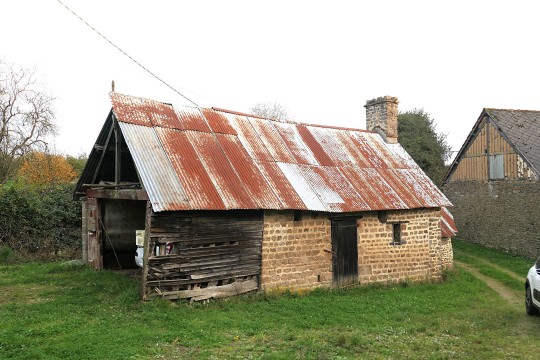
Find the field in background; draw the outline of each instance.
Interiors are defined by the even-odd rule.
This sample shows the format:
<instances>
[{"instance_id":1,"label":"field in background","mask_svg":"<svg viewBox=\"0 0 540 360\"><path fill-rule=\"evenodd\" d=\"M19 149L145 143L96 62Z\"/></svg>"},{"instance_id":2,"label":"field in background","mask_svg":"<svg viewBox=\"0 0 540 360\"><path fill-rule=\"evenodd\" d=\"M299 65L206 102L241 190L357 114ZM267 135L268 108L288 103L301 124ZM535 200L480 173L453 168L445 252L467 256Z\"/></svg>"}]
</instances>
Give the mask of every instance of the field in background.
<instances>
[{"instance_id":1,"label":"field in background","mask_svg":"<svg viewBox=\"0 0 540 360\"><path fill-rule=\"evenodd\" d=\"M136 280L108 271L97 272L84 267L73 265L28 263L0 267L0 358L27 359L67 358L88 359L172 359L176 358L243 359L309 359L396 358L463 359L476 358L533 359L531 344L537 343L540 330L540 317L526 317L523 307L507 301L463 267L467 266L499 283L516 296L522 296L523 278L533 261L486 249L479 246L455 241L455 256L459 263L466 264L446 274L445 282L414 285L406 283L390 287L380 286L356 287L343 290L319 290L304 294L255 294L206 304L162 301L143 303L138 300L138 285Z\"/></svg>"}]
</instances>

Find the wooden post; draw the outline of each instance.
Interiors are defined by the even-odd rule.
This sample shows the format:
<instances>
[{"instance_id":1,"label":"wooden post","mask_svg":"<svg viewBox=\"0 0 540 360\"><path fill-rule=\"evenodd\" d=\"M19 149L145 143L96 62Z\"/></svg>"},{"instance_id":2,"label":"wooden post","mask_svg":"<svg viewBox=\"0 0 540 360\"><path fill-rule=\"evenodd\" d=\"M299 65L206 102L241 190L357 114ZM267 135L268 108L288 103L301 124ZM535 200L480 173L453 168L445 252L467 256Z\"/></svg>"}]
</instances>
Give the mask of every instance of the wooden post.
<instances>
[{"instance_id":1,"label":"wooden post","mask_svg":"<svg viewBox=\"0 0 540 360\"><path fill-rule=\"evenodd\" d=\"M116 118L113 113L112 119L113 117L113 122L115 137L115 183L116 185L120 184L121 180L121 135L119 126L118 122Z\"/></svg>"},{"instance_id":2,"label":"wooden post","mask_svg":"<svg viewBox=\"0 0 540 360\"><path fill-rule=\"evenodd\" d=\"M87 217L87 205L86 198L82 198L81 200L82 216L82 228L81 226L82 234L81 232L82 240L82 259L84 263L88 263L88 238Z\"/></svg>"},{"instance_id":3,"label":"wooden post","mask_svg":"<svg viewBox=\"0 0 540 360\"><path fill-rule=\"evenodd\" d=\"M100 215L100 204L98 199L94 198L87 198L87 228L88 232L87 243L87 262L89 266L95 269L103 269L103 260L101 238Z\"/></svg>"},{"instance_id":4,"label":"wooden post","mask_svg":"<svg viewBox=\"0 0 540 360\"><path fill-rule=\"evenodd\" d=\"M151 252L150 245L151 221L152 213L152 209L151 202L147 201L145 221L144 245L143 266L141 280L141 300L148 300L148 295L147 282L149 266L148 267L149 255Z\"/></svg>"}]
</instances>

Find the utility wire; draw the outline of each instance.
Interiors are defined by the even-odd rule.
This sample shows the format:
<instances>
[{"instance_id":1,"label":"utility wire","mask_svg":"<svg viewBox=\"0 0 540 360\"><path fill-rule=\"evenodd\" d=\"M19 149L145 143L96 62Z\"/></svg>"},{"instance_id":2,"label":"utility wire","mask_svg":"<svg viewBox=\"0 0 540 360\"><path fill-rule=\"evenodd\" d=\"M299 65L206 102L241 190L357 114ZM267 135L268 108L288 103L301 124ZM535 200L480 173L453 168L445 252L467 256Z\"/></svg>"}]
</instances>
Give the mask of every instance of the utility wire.
<instances>
[{"instance_id":1,"label":"utility wire","mask_svg":"<svg viewBox=\"0 0 540 360\"><path fill-rule=\"evenodd\" d=\"M91 25L87 22L70 8L61 1L57 0L57 2L63 6L92 30L109 43L124 55L156 79L175 92L191 103L198 107L200 107L195 102L188 98L170 85L136 60L115 44Z\"/></svg>"}]
</instances>

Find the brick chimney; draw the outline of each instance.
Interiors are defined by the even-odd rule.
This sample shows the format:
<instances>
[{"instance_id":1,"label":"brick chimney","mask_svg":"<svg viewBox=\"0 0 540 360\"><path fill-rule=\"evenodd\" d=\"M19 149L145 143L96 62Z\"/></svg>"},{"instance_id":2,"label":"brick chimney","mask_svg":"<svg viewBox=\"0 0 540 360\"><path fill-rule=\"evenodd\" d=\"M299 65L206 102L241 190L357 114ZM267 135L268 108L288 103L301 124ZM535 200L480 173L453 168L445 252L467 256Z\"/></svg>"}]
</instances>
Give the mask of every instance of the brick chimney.
<instances>
[{"instance_id":1,"label":"brick chimney","mask_svg":"<svg viewBox=\"0 0 540 360\"><path fill-rule=\"evenodd\" d=\"M366 124L367 130L374 131L380 134L383 139L388 143L398 143L398 97L384 96L378 98L366 101Z\"/></svg>"}]
</instances>

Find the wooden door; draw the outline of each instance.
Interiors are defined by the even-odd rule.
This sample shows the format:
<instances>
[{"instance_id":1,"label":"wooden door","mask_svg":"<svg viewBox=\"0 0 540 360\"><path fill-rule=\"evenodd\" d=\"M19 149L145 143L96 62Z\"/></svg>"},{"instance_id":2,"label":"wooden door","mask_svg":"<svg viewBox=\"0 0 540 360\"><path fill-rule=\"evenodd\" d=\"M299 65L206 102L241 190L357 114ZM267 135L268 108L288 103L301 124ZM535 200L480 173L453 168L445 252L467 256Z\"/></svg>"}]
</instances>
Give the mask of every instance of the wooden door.
<instances>
[{"instance_id":1,"label":"wooden door","mask_svg":"<svg viewBox=\"0 0 540 360\"><path fill-rule=\"evenodd\" d=\"M333 262L333 281L335 286L340 287L358 283L358 258L357 235L357 223L356 219L337 219L332 221L332 240Z\"/></svg>"}]
</instances>

